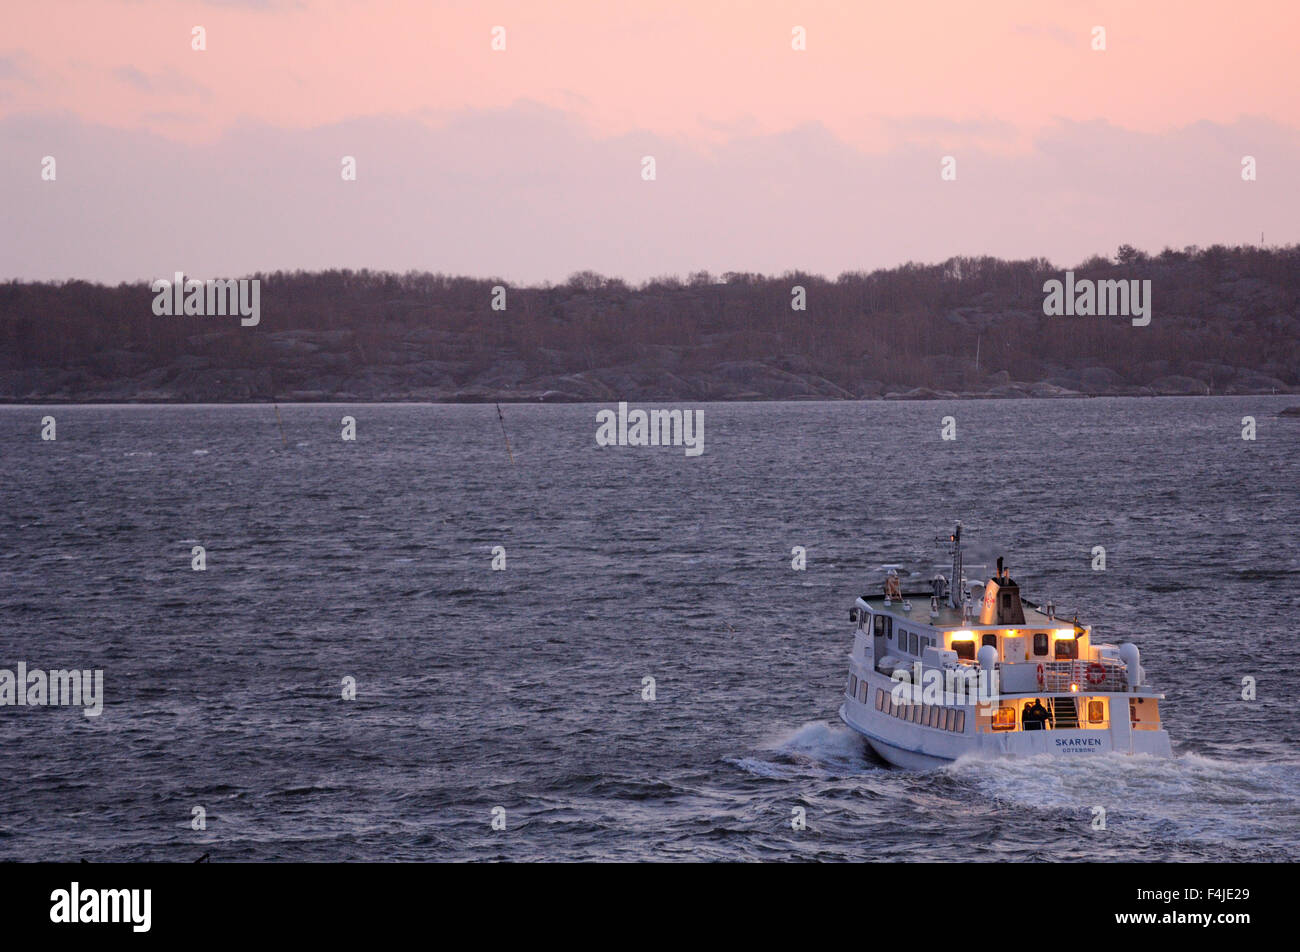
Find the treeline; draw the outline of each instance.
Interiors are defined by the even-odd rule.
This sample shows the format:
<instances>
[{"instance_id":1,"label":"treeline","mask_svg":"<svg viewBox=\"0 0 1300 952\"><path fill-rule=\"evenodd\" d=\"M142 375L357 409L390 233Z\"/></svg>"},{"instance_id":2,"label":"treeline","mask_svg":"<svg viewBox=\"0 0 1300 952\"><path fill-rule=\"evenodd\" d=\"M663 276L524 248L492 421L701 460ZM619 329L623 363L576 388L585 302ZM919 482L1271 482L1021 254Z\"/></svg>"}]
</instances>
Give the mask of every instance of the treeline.
<instances>
[{"instance_id":1,"label":"treeline","mask_svg":"<svg viewBox=\"0 0 1300 952\"><path fill-rule=\"evenodd\" d=\"M564 378L622 367L684 381L738 362L757 362L825 381L850 396L873 396L901 388L977 390L994 378L1013 381L1072 380L1071 372L1104 367L1128 388L1183 374L1217 390L1248 373L1294 388L1300 363L1300 246L1168 249L1153 256L1124 245L1113 258L1096 257L1072 269L1078 278L1152 281L1151 325L1136 328L1124 317L1045 317L1043 283L1065 271L1044 259L959 258L828 278L797 272L774 276L740 273L659 278L636 286L585 271L560 284L516 288L501 281L434 274L338 270L260 273L261 324L242 328L237 317L155 316L148 281L107 286L80 281L0 283L0 399L106 393L126 379L146 380L151 393L168 393L168 369L258 372L259 388L353 395L367 374L381 368L386 380L400 379L401 367L428 362L424 379L439 392L475 387L541 389ZM806 310L791 308L802 294Z\"/></svg>"}]
</instances>

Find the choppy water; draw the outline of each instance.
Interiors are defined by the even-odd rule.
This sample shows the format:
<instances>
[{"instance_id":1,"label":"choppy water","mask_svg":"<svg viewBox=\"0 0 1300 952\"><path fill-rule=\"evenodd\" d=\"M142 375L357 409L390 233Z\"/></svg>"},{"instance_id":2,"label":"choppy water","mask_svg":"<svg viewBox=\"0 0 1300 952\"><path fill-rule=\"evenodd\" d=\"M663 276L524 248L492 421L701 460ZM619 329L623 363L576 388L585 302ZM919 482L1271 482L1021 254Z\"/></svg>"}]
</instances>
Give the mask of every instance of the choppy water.
<instances>
[{"instance_id":1,"label":"choppy water","mask_svg":"<svg viewBox=\"0 0 1300 952\"><path fill-rule=\"evenodd\" d=\"M705 453L595 446L595 406L506 406L516 466L509 465L493 406L282 406L286 448L271 407L0 408L0 667L103 668L107 701L99 719L65 708L0 707L0 859L234 860L705 859L1299 859L1297 460L1300 420L1275 417L1294 398L705 405ZM1109 639L1135 638L1151 679L1169 695L1163 709L1178 757L970 762L931 772L902 772L879 763L836 718L851 638L847 609L884 562L925 570L943 554L931 540L959 517L982 557L1004 554L1029 597L1079 611ZM358 442L339 440L344 413L358 418ZM940 417L957 417L958 441L939 440ZM40 418L56 416L58 441L40 441ZM1257 677L1259 700L1240 700L1240 679ZM207 547L207 571L190 570L193 544ZM1260 421L1255 443L1239 438L1245 414ZM807 546L808 570L790 569L793 545ZM1092 806L1108 809L1107 831L1091 831ZM1108 571L1091 571L1094 545L1107 547ZM506 547L506 570L489 569L494 545ZM357 700L340 699L343 677L356 678ZM206 809L207 830L191 830L192 807ZM506 808L506 831L490 829L494 806ZM657 700L642 701L642 678L655 677ZM792 808L802 806L809 829L791 830Z\"/></svg>"}]
</instances>

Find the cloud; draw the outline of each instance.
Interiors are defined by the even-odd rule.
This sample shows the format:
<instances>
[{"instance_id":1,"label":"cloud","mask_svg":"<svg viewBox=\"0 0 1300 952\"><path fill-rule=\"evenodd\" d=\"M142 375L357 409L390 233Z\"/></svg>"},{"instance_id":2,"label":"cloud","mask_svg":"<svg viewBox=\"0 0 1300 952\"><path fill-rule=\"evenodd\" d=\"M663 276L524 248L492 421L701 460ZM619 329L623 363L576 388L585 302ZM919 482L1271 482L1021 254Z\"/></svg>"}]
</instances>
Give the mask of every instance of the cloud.
<instances>
[{"instance_id":1,"label":"cloud","mask_svg":"<svg viewBox=\"0 0 1300 952\"><path fill-rule=\"evenodd\" d=\"M212 94L210 89L192 80L175 70L166 70L152 74L148 74L132 66L122 66L112 70L112 75L122 82L140 92L152 95L170 95L193 96L205 101L210 100Z\"/></svg>"},{"instance_id":2,"label":"cloud","mask_svg":"<svg viewBox=\"0 0 1300 952\"><path fill-rule=\"evenodd\" d=\"M35 85L35 77L27 66L29 60L25 53L19 52L0 53L0 82L6 81L19 82Z\"/></svg>"},{"instance_id":3,"label":"cloud","mask_svg":"<svg viewBox=\"0 0 1300 952\"><path fill-rule=\"evenodd\" d=\"M65 115L0 120L0 202L8 222L0 236L1 278L77 278L112 281L146 279L180 270L206 276L291 268L362 267L500 276L513 283L554 280L586 268L635 281L665 273L804 270L826 274L969 254L1048 258L1067 265L1128 242L1144 249L1257 241L1263 230L1272 244L1300 241L1300 194L1289 185L1300 156L1298 132L1264 119L1196 124L1161 134L1131 132L1103 122L1058 122L1014 154L968 146L957 151L957 181L940 180L940 152L922 140L908 140L882 153L863 153L815 122L773 135L738 133L706 145L639 131L604 137L573 113L522 101L506 109L457 112L430 122L411 117L371 117L301 131L245 122L210 144L182 144L145 131L106 128ZM58 158L58 181L41 182L37 160L44 154ZM1246 153L1258 159L1259 181L1242 182L1239 162ZM657 180L640 178L644 155L656 157ZM357 181L341 179L341 160L356 157ZM167 121L185 122L183 109Z\"/></svg>"}]
</instances>

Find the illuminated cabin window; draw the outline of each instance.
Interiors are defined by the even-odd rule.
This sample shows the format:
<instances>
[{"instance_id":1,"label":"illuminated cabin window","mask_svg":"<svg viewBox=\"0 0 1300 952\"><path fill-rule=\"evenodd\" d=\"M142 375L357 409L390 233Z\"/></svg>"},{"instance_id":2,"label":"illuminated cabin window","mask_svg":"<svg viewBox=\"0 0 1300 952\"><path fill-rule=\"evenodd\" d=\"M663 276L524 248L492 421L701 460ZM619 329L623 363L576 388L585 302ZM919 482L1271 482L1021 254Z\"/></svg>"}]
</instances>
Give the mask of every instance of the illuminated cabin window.
<instances>
[{"instance_id":1,"label":"illuminated cabin window","mask_svg":"<svg viewBox=\"0 0 1300 952\"><path fill-rule=\"evenodd\" d=\"M996 648L997 646L997 637L996 633L986 633L982 636L981 643L982 646L990 646Z\"/></svg>"},{"instance_id":2,"label":"illuminated cabin window","mask_svg":"<svg viewBox=\"0 0 1300 952\"><path fill-rule=\"evenodd\" d=\"M965 711L960 710L955 712L956 716L956 721L954 731L960 733L964 733L964 723Z\"/></svg>"},{"instance_id":3,"label":"illuminated cabin window","mask_svg":"<svg viewBox=\"0 0 1300 952\"><path fill-rule=\"evenodd\" d=\"M1073 638L1060 638L1055 641L1055 659L1076 659L1078 655L1078 647L1077 640Z\"/></svg>"},{"instance_id":4,"label":"illuminated cabin window","mask_svg":"<svg viewBox=\"0 0 1300 952\"><path fill-rule=\"evenodd\" d=\"M1049 650L1048 641L1048 635L1044 632L1036 632L1033 636L1033 654L1036 656L1046 656Z\"/></svg>"},{"instance_id":5,"label":"illuminated cabin window","mask_svg":"<svg viewBox=\"0 0 1300 952\"><path fill-rule=\"evenodd\" d=\"M877 689L875 706L877 710L884 710L884 706L885 692L881 689Z\"/></svg>"},{"instance_id":6,"label":"illuminated cabin window","mask_svg":"<svg viewBox=\"0 0 1300 952\"><path fill-rule=\"evenodd\" d=\"M928 723L930 727L935 728L942 726L941 720L944 714L943 708L933 707L930 710L930 715Z\"/></svg>"},{"instance_id":7,"label":"illuminated cabin window","mask_svg":"<svg viewBox=\"0 0 1300 952\"><path fill-rule=\"evenodd\" d=\"M886 619L883 615L874 615L874 632L877 637L886 637L886 627L885 623Z\"/></svg>"},{"instance_id":8,"label":"illuminated cabin window","mask_svg":"<svg viewBox=\"0 0 1300 952\"><path fill-rule=\"evenodd\" d=\"M975 660L976 647L973 639L968 638L966 639L953 639L951 642L951 648L956 653L958 658L962 660L973 661Z\"/></svg>"},{"instance_id":9,"label":"illuminated cabin window","mask_svg":"<svg viewBox=\"0 0 1300 952\"><path fill-rule=\"evenodd\" d=\"M867 702L869 691L869 684L864 680L860 682L858 696L859 701L864 704Z\"/></svg>"},{"instance_id":10,"label":"illuminated cabin window","mask_svg":"<svg viewBox=\"0 0 1300 952\"><path fill-rule=\"evenodd\" d=\"M994 731L1003 731L1014 730L1016 726L1016 714L1014 706L1001 706L995 714L993 721L992 727Z\"/></svg>"},{"instance_id":11,"label":"illuminated cabin window","mask_svg":"<svg viewBox=\"0 0 1300 952\"><path fill-rule=\"evenodd\" d=\"M920 705L912 704L908 706L908 716L907 718L910 723L917 723L920 713Z\"/></svg>"},{"instance_id":12,"label":"illuminated cabin window","mask_svg":"<svg viewBox=\"0 0 1300 952\"><path fill-rule=\"evenodd\" d=\"M946 708L944 712L944 721L942 725L943 729L951 732L954 728L956 717L956 710L951 708Z\"/></svg>"},{"instance_id":13,"label":"illuminated cabin window","mask_svg":"<svg viewBox=\"0 0 1300 952\"><path fill-rule=\"evenodd\" d=\"M1104 701L1097 699L1087 701L1087 714L1089 723L1098 724L1105 722L1105 705Z\"/></svg>"}]
</instances>

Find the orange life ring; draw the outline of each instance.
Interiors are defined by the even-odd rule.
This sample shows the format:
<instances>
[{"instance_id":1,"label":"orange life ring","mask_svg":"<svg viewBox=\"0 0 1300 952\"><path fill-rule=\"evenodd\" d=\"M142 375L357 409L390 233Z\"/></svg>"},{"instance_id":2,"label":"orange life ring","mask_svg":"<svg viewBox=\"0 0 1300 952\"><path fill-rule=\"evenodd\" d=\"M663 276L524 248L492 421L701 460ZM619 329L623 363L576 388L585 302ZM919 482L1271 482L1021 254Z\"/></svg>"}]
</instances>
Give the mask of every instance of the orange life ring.
<instances>
[{"instance_id":1,"label":"orange life ring","mask_svg":"<svg viewBox=\"0 0 1300 952\"><path fill-rule=\"evenodd\" d=\"M1086 678L1088 685L1095 686L1102 684L1106 678L1106 669L1098 662L1089 662L1086 673Z\"/></svg>"},{"instance_id":2,"label":"orange life ring","mask_svg":"<svg viewBox=\"0 0 1300 952\"><path fill-rule=\"evenodd\" d=\"M1044 664L1040 662L1037 666L1037 681L1040 689L1045 686L1045 668Z\"/></svg>"}]
</instances>

